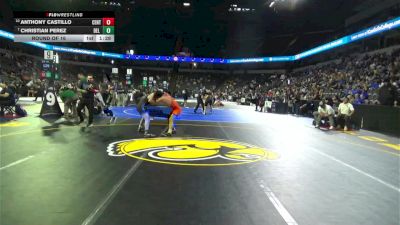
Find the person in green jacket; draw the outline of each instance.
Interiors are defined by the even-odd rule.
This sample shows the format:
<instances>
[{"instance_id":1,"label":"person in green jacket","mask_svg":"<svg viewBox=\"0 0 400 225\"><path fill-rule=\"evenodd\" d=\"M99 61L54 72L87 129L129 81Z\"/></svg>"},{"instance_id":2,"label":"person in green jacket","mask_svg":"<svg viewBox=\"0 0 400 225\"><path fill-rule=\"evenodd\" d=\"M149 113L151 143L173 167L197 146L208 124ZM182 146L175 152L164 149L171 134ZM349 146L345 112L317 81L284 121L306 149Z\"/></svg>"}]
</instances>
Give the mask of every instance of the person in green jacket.
<instances>
[{"instance_id":1,"label":"person in green jacket","mask_svg":"<svg viewBox=\"0 0 400 225\"><path fill-rule=\"evenodd\" d=\"M78 96L72 85L73 84L68 84L66 87L62 88L59 95L64 104L64 117L66 118L70 118L75 119L77 118L77 114L76 103L77 105Z\"/></svg>"}]
</instances>

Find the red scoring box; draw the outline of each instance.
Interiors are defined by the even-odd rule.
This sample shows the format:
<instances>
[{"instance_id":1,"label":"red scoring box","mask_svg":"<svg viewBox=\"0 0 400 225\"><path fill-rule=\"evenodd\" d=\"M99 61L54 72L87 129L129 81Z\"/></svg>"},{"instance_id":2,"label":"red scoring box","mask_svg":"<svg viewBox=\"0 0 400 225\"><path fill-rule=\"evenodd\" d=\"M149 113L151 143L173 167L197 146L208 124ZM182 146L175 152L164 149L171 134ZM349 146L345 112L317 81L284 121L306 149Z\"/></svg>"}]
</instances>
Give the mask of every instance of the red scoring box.
<instances>
[{"instance_id":1,"label":"red scoring box","mask_svg":"<svg viewBox=\"0 0 400 225\"><path fill-rule=\"evenodd\" d=\"M114 26L115 18L103 18L102 25L105 26Z\"/></svg>"}]
</instances>

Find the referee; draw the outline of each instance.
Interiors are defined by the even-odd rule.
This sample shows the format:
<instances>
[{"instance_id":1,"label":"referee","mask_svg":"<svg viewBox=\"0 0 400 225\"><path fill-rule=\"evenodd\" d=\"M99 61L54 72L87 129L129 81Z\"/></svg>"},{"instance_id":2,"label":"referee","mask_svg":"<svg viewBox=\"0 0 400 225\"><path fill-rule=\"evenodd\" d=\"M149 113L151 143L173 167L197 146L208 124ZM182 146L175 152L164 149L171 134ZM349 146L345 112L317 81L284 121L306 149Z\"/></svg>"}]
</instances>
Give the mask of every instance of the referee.
<instances>
[{"instance_id":1,"label":"referee","mask_svg":"<svg viewBox=\"0 0 400 225\"><path fill-rule=\"evenodd\" d=\"M82 123L84 121L84 117L82 113L82 110L85 106L88 110L89 114L88 122L86 127L92 127L93 125L94 102L94 96L95 88L94 80L92 75L88 75L86 81L82 79L79 81L77 90L81 93L81 97L77 108L77 113L80 119L78 125Z\"/></svg>"},{"instance_id":2,"label":"referee","mask_svg":"<svg viewBox=\"0 0 400 225\"><path fill-rule=\"evenodd\" d=\"M197 104L194 110L194 113L197 113L197 111L200 105L201 105L203 114L205 114L205 110L203 98L204 97L204 93L200 88L200 90L197 96Z\"/></svg>"}]
</instances>

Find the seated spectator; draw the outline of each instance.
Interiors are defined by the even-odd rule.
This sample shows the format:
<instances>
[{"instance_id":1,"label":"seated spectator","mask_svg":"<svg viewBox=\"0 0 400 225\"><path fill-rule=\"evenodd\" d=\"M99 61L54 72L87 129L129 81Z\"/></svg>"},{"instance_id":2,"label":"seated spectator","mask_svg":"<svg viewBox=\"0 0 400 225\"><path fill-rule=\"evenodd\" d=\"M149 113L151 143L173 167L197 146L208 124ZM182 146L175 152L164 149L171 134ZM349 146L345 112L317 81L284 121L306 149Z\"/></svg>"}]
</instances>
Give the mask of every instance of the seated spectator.
<instances>
[{"instance_id":1,"label":"seated spectator","mask_svg":"<svg viewBox=\"0 0 400 225\"><path fill-rule=\"evenodd\" d=\"M15 104L15 94L12 88L8 87L9 86L5 83L0 83L0 89L1 87L0 96L0 115L3 116L4 114L4 106L11 106Z\"/></svg>"},{"instance_id":2,"label":"seated spectator","mask_svg":"<svg viewBox=\"0 0 400 225\"><path fill-rule=\"evenodd\" d=\"M355 94L355 100L354 98L353 104L358 105L364 104L365 102L365 101L359 94Z\"/></svg>"},{"instance_id":3,"label":"seated spectator","mask_svg":"<svg viewBox=\"0 0 400 225\"><path fill-rule=\"evenodd\" d=\"M344 97L343 102L339 105L338 110L338 127L336 128L340 129L341 125L345 124L344 125L344 130L347 131L350 126L350 122L351 116L354 112L354 108L353 106L349 101L348 97Z\"/></svg>"},{"instance_id":4,"label":"seated spectator","mask_svg":"<svg viewBox=\"0 0 400 225\"><path fill-rule=\"evenodd\" d=\"M334 129L334 117L335 113L332 107L331 106L326 104L325 100L324 100L319 103L318 111L317 111L313 113L316 124L315 125L316 128L319 128L322 119L328 119L330 127L329 128L330 130Z\"/></svg>"}]
</instances>

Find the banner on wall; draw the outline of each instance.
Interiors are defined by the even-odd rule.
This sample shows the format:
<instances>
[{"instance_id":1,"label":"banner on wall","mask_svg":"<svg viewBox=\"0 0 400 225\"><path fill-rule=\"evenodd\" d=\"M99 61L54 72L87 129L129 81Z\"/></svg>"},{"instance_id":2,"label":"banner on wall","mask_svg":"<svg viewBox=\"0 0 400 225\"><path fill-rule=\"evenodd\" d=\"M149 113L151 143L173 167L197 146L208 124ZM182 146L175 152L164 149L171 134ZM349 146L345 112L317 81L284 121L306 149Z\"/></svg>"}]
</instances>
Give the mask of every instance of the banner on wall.
<instances>
[{"instance_id":1,"label":"banner on wall","mask_svg":"<svg viewBox=\"0 0 400 225\"><path fill-rule=\"evenodd\" d=\"M352 42L370 37L377 34L400 28L400 17L395 18L360 31L338 39L328 43L321 45L300 53L293 56L280 56L268 57L246 58L231 59L213 58L203 58L184 56L158 56L144 55L122 54L98 51L94 50L82 49L59 46L37 42L25 42L23 43L47 50L52 50L58 52L65 52L77 54L81 54L112 58L131 60L158 61L163 61L179 63L204 63L221 64L244 63L255 63L278 62L294 61L338 47ZM14 34L6 31L0 30L0 37L14 40Z\"/></svg>"}]
</instances>

